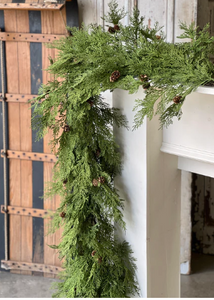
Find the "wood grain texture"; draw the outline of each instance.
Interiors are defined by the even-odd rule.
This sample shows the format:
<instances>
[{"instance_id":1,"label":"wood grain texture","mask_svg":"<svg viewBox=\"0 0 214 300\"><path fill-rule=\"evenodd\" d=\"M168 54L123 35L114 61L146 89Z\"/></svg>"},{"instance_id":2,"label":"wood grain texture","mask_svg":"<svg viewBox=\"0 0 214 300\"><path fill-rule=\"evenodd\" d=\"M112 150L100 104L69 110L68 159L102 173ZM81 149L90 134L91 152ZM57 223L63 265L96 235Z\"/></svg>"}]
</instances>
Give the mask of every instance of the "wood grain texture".
<instances>
[{"instance_id":1,"label":"wood grain texture","mask_svg":"<svg viewBox=\"0 0 214 300\"><path fill-rule=\"evenodd\" d=\"M24 209L22 205L22 207L14 206L8 206L7 209L7 213L9 214L13 214L23 216L28 216L41 218L45 217L46 218L52 218L52 212L47 210L41 209L30 208L24 207ZM1 213L5 213L5 206L3 205L1 205Z\"/></svg>"},{"instance_id":2,"label":"wood grain texture","mask_svg":"<svg viewBox=\"0 0 214 300\"><path fill-rule=\"evenodd\" d=\"M18 76L18 47L17 43L6 43L6 57L7 79L7 91L13 93L19 93ZM19 104L8 104L8 119L9 145L10 149L15 150L21 150L20 135L20 109ZM14 160L9 163L9 193L10 205L14 205L21 206L21 165L20 161ZM9 222L9 253L10 259L20 261L21 259L21 216L11 216ZM17 32L17 26L16 11L11 10L4 13L5 19L5 31ZM20 271L12 271L15 273L20 273Z\"/></svg>"},{"instance_id":3,"label":"wood grain texture","mask_svg":"<svg viewBox=\"0 0 214 300\"><path fill-rule=\"evenodd\" d=\"M13 9L20 10L59 10L65 5L63 4L45 4L44 6L44 3L40 4L33 2L35 3L29 3L29 0L25 0L27 1L24 3L4 3L0 3L0 9L9 10L15 10Z\"/></svg>"},{"instance_id":4,"label":"wood grain texture","mask_svg":"<svg viewBox=\"0 0 214 300\"><path fill-rule=\"evenodd\" d=\"M62 10L62 16L60 12L51 12L43 11L41 12L42 22L42 33L49 34L66 34L65 25L63 17L65 21L65 9ZM44 263L51 264L60 266L62 263L58 260L58 256L57 251L49 247L45 246L44 251ZM50 55L54 59L56 54L55 49L48 49L42 44L43 69L46 69L49 65L49 60L47 59ZM53 199L49 199L44 202L44 209L56 210L60 202L59 196L54 196ZM58 244L61 234L59 230L56 234L50 235L45 236L44 245L51 245ZM52 179L53 164L44 163L44 182L50 182ZM44 153L51 153L50 142L52 138L52 132L50 129L47 134L44 138ZM53 79L48 72L44 71L43 74L43 83L47 83L48 81ZM44 220L45 234L48 230L49 223L48 220ZM54 277L54 275L48 274L43 275L49 277Z\"/></svg>"},{"instance_id":5,"label":"wood grain texture","mask_svg":"<svg viewBox=\"0 0 214 300\"><path fill-rule=\"evenodd\" d=\"M11 94L7 93L5 94L6 100L6 102L24 103L26 103L33 99L37 97L37 95L27 94ZM2 94L0 92L0 102L2 101L1 96L2 98Z\"/></svg>"},{"instance_id":6,"label":"wood grain texture","mask_svg":"<svg viewBox=\"0 0 214 300\"><path fill-rule=\"evenodd\" d=\"M28 42L19 42L17 46L18 57L17 64L18 62L19 93L30 94L31 90L30 73L30 46ZM31 136L32 135L31 128L31 114L30 105L25 103L20 103L20 151L32 151ZM21 207L32 207L32 162L28 161L21 161ZM21 217L21 261L32 262L32 217ZM29 22L28 11L16 11L17 25L17 32L29 32ZM22 274L31 275L32 273L28 271L22 271Z\"/></svg>"},{"instance_id":7,"label":"wood grain texture","mask_svg":"<svg viewBox=\"0 0 214 300\"><path fill-rule=\"evenodd\" d=\"M18 33L14 33L9 31L7 32L0 32L0 40L10 42L40 42L45 43L52 42L56 40L58 40L64 36L62 35L50 34L44 35L46 34L35 34L23 33L23 32L22 28L20 32L19 30ZM17 13L24 13L24 12L28 13L28 11L17 11Z\"/></svg>"},{"instance_id":8,"label":"wood grain texture","mask_svg":"<svg viewBox=\"0 0 214 300\"><path fill-rule=\"evenodd\" d=\"M22 160L39 161L50 162L52 163L57 161L58 157L53 154L40 153L36 152L19 151L7 150L7 158L10 158ZM1 157L3 157L3 155L4 151L2 149L1 151Z\"/></svg>"},{"instance_id":9,"label":"wood grain texture","mask_svg":"<svg viewBox=\"0 0 214 300\"><path fill-rule=\"evenodd\" d=\"M53 265L48 265L35 263L21 262L8 260L8 261L3 260L1 263L2 264L2 268L9 270L13 269L24 270L30 270L38 272L45 272L53 274L58 274L58 272L63 271L63 268L57 267Z\"/></svg>"}]
</instances>

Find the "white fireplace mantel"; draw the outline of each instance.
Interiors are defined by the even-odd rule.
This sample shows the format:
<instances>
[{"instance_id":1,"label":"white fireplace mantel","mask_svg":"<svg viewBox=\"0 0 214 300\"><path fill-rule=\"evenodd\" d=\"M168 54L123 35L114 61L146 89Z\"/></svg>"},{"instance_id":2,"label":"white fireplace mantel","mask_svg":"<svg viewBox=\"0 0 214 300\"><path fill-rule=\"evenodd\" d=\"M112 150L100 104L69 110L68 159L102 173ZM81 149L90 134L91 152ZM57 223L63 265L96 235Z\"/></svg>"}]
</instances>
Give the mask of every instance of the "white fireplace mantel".
<instances>
[{"instance_id":1,"label":"white fireplace mantel","mask_svg":"<svg viewBox=\"0 0 214 300\"><path fill-rule=\"evenodd\" d=\"M211 177L214 177L214 87L199 87L195 92L188 96L182 108L183 114L180 120L174 119L173 124L163 130L163 139L161 151L170 154L178 156L178 168L187 171Z\"/></svg>"}]
</instances>

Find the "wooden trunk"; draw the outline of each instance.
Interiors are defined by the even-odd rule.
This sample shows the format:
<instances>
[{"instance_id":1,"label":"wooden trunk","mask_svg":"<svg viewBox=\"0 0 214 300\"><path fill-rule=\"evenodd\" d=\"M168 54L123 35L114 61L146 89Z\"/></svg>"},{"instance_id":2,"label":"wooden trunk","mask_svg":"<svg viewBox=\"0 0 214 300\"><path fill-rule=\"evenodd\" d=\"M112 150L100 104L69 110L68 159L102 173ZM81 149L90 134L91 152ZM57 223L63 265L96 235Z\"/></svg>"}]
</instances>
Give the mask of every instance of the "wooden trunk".
<instances>
[{"instance_id":1,"label":"wooden trunk","mask_svg":"<svg viewBox=\"0 0 214 300\"><path fill-rule=\"evenodd\" d=\"M56 158L51 152L49 144L51 137L50 131L42 141L36 141L36 133L31 128L31 109L27 101L37 95L41 83L47 83L51 78L45 70L49 64L49 55L54 59L57 55L57 50L46 48L44 41L48 39L56 39L68 34L66 26L78 26L78 9L76 0L69 1L57 8L51 4L38 7L33 10L29 8L30 2L26 0L19 8L16 1L12 1L11 8L6 0L7 9L1 10L4 3L0 3L0 25L1 29L0 38L3 42L4 50L5 79L7 114L7 134L8 140L7 155L9 176L8 181L8 202L9 208L8 212L9 224L8 233L9 261L4 261L4 213L0 214L0 258L2 262L2 268L12 269L13 273L42 275L52 277L60 269L61 263L55 250L51 249L48 245L58 244L60 240L61 230L53 235L46 235L48 228L48 219L42 219L48 210L56 210L61 200L57 195L52 199L44 202L42 198L46 182L51 181L53 165ZM0 162L0 203L3 211L4 199L3 176L3 160L1 157ZM2 115L1 113L0 126L0 149L3 149L3 142ZM0 104L0 114L2 111L2 98Z\"/></svg>"}]
</instances>

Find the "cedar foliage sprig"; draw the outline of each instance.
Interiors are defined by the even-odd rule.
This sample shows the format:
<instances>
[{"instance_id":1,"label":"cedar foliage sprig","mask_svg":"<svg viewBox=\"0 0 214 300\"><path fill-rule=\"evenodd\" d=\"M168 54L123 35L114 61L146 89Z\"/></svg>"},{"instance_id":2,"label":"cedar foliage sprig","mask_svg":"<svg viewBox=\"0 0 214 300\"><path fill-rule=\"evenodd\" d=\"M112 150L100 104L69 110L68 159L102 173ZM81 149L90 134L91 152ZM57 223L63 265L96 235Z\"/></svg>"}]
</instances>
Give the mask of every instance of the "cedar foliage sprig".
<instances>
[{"instance_id":1,"label":"cedar foliage sprig","mask_svg":"<svg viewBox=\"0 0 214 300\"><path fill-rule=\"evenodd\" d=\"M119 29L112 33L94 24L87 27L83 25L80 29L71 28L72 35L48 46L59 50L57 59L52 60L48 70L55 79L42 86L40 93L35 102L32 123L33 128L37 130L39 138L43 137L50 128L53 133L52 150L59 157L54 169L53 181L46 192L46 198L57 194L61 195L61 203L55 214L52 225L52 232L63 226L63 237L59 245L52 245L53 248L58 249L60 258L64 260L65 271L61 275L63 281L59 283L55 297L114 297L127 297L138 293L138 286L135 276L136 265L129 244L125 242L119 242L114 226L115 221L125 228L122 214L123 202L113 184L114 179L121 169L121 158L113 136L112 125L128 127L126 121L119 110L107 106L100 95L104 91L118 88L127 90L131 93L136 92L142 84L145 89L145 98L136 100L135 129L142 124L145 116L150 118L159 113L161 126L170 124L176 115L179 119L182 113L181 109L186 96L199 86L213 81L213 65L209 58L214 53L213 40L207 32L208 26L199 33L192 23L188 28L185 24L180 24L185 33L180 37L190 39L190 41L177 44L167 43L157 23L153 29L144 25L144 18L140 16L139 10L135 9L127 27L120 24ZM125 15L124 9L119 10L116 1L110 1L110 13L103 19L117 25ZM117 76L112 79L112 75L116 70ZM172 102L176 96L179 101Z\"/></svg>"}]
</instances>

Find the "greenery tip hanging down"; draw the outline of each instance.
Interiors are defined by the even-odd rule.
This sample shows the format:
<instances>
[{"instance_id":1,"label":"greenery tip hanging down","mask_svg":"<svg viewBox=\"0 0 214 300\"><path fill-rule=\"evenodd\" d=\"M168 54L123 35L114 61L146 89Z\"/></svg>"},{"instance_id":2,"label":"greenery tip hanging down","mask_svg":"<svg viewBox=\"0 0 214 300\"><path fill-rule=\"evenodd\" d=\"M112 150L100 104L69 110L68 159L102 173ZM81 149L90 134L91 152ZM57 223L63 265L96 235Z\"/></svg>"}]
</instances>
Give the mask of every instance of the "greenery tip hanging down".
<instances>
[{"instance_id":1,"label":"greenery tip hanging down","mask_svg":"<svg viewBox=\"0 0 214 300\"><path fill-rule=\"evenodd\" d=\"M72 35L49 46L60 50L57 59L53 61L48 69L55 79L42 86L38 98L33 102L34 112L31 125L38 133L38 138L42 138L50 128L53 132L52 147L54 153L59 157L54 167L54 177L47 189L46 198L57 194L61 195L61 204L54 216L52 227L53 232L63 226L63 235L60 244L50 246L58 251L64 267L55 297L104 297L109 298L134 296L139 292L138 285L135 275L136 267L129 244L125 241L121 242L114 227L115 222L125 229L122 212L123 202L114 186L114 179L121 171L121 160L119 150L114 138L112 126L127 126L125 118L118 109L111 108L105 103L100 95L103 91L119 88L134 94L142 85L145 91L145 99L136 99L135 129L141 125L145 116L151 118L159 113L161 126L170 124L174 116L180 117L182 105L187 95L200 86L213 82L214 68L209 56L214 54L213 39L209 34L206 26L200 33L194 26L180 25L184 32L181 38L189 38L191 41L175 44L167 43L157 23L153 30L144 24L138 10L134 9L129 26L123 26L121 20L125 15L124 9L119 9L115 0L109 3L109 14L103 19L112 24L105 29L95 23L87 27L83 25L80 29L70 28Z\"/></svg>"}]
</instances>

